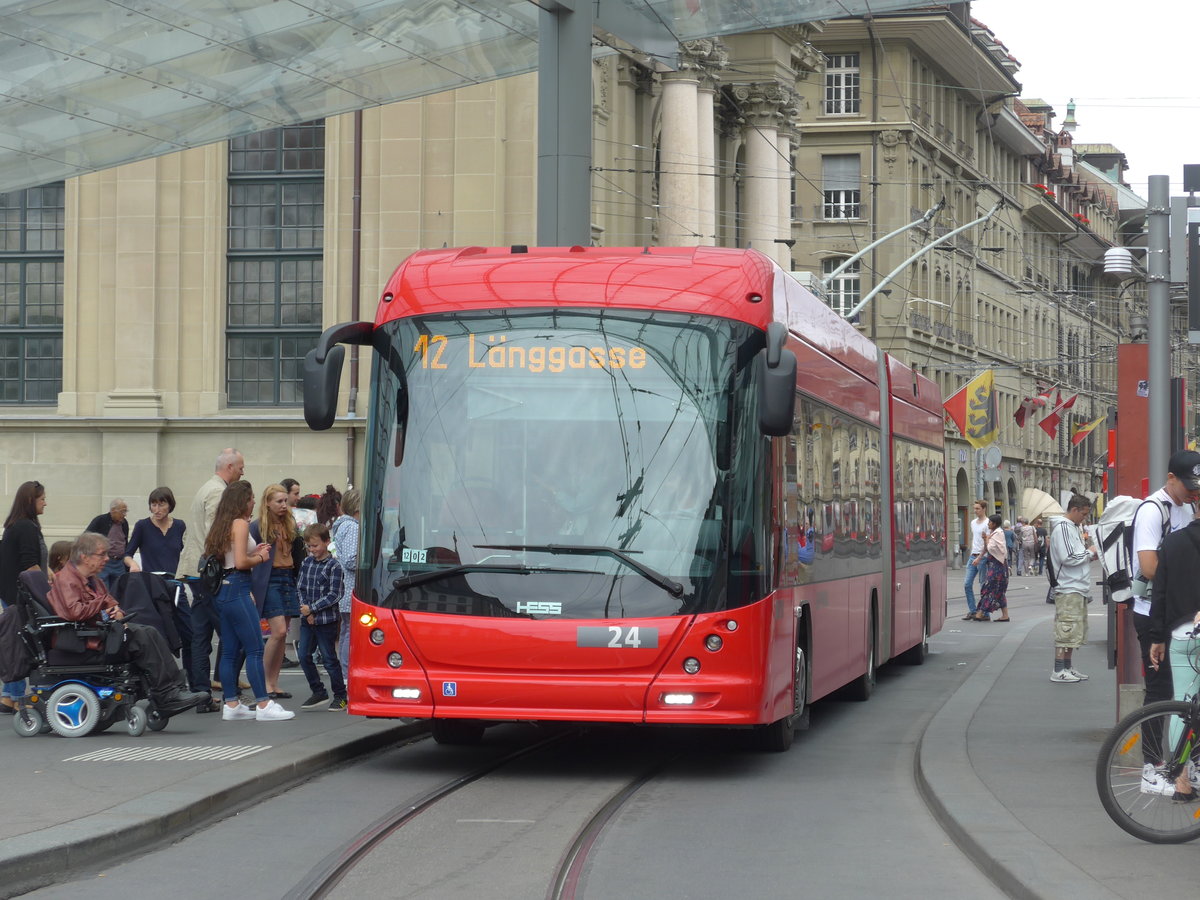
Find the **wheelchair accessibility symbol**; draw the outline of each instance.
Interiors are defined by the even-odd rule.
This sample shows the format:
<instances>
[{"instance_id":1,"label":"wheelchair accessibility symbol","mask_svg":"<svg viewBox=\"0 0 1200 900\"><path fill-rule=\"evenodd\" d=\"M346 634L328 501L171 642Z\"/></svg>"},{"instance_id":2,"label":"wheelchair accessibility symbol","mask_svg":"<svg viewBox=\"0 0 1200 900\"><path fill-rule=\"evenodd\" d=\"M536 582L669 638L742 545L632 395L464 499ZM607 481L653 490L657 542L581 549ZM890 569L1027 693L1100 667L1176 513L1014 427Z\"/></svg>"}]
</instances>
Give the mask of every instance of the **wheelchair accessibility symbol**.
<instances>
[{"instance_id":1,"label":"wheelchair accessibility symbol","mask_svg":"<svg viewBox=\"0 0 1200 900\"><path fill-rule=\"evenodd\" d=\"M457 682L443 682L442 686L443 696L449 697L453 697L457 695Z\"/></svg>"}]
</instances>

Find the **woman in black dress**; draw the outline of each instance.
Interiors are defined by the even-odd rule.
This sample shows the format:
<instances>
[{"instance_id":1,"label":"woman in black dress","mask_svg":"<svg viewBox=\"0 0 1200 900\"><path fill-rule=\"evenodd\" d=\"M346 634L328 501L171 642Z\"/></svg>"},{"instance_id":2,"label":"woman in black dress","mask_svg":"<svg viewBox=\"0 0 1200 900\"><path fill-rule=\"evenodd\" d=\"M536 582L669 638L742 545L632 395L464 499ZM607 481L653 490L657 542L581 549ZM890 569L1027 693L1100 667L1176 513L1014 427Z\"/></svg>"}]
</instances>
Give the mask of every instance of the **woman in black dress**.
<instances>
[{"instance_id":1,"label":"woman in black dress","mask_svg":"<svg viewBox=\"0 0 1200 900\"><path fill-rule=\"evenodd\" d=\"M19 573L36 568L46 571L48 556L40 525L39 518L46 508L45 488L38 481L26 481L18 487L10 513L4 522L3 537L0 541L0 605L6 607L16 602ZM25 696L25 681L3 683L0 693L0 714L13 714L18 701Z\"/></svg>"}]
</instances>

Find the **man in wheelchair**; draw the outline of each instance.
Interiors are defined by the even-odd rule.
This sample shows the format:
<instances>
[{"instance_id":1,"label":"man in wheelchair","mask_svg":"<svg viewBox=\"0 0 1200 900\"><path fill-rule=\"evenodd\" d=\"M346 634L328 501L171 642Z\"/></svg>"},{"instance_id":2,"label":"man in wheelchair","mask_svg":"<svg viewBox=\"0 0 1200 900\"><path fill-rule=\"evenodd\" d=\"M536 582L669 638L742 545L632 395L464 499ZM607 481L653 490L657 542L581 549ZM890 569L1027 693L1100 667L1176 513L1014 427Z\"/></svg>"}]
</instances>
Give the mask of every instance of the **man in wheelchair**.
<instances>
[{"instance_id":1,"label":"man in wheelchair","mask_svg":"<svg viewBox=\"0 0 1200 900\"><path fill-rule=\"evenodd\" d=\"M113 620L121 622L126 616L97 576L107 562L108 542L106 536L85 532L75 540L68 563L55 576L48 598L54 613L64 620L85 623ZM152 626L122 622L125 633L124 646L133 665L144 681L158 711L167 717L208 702L209 693L194 693L184 689L181 673L163 636ZM88 650L101 649L101 638L88 638Z\"/></svg>"}]
</instances>

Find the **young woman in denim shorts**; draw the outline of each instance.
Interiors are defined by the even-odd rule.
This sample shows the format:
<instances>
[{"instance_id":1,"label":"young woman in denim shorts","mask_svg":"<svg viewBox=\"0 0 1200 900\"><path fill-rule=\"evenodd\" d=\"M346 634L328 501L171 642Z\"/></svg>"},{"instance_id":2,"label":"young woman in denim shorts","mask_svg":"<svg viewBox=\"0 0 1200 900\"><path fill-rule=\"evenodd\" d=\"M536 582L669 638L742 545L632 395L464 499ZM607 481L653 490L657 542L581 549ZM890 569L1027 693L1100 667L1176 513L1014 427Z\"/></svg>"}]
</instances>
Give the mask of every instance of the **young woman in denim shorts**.
<instances>
[{"instance_id":1,"label":"young woman in denim shorts","mask_svg":"<svg viewBox=\"0 0 1200 900\"><path fill-rule=\"evenodd\" d=\"M306 552L287 503L287 491L282 485L272 484L263 491L256 522L251 526L251 535L255 540L269 545L269 565L256 572L253 581L253 592L263 618L267 621L270 631L264 651L264 670L270 699L288 699L292 693L280 689L278 682L290 620L299 615L299 603L296 588L296 572Z\"/></svg>"}]
</instances>

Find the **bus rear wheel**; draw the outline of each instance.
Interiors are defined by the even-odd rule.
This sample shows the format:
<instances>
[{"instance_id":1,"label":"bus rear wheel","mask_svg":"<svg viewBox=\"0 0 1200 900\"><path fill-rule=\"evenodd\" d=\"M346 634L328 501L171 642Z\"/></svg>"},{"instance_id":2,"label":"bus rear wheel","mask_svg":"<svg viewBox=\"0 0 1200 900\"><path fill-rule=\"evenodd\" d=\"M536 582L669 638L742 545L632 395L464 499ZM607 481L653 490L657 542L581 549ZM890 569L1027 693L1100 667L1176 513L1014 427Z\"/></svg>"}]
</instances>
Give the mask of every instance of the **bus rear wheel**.
<instances>
[{"instance_id":1,"label":"bus rear wheel","mask_svg":"<svg viewBox=\"0 0 1200 900\"><path fill-rule=\"evenodd\" d=\"M443 745L476 745L481 742L485 728L484 724L476 720L462 719L434 719L431 723L431 734L436 743Z\"/></svg>"},{"instance_id":2,"label":"bus rear wheel","mask_svg":"<svg viewBox=\"0 0 1200 900\"><path fill-rule=\"evenodd\" d=\"M875 619L872 613L868 636L866 671L847 686L846 691L848 698L854 701L864 702L870 699L876 683L876 669L877 665L875 647L876 636Z\"/></svg>"}]
</instances>

